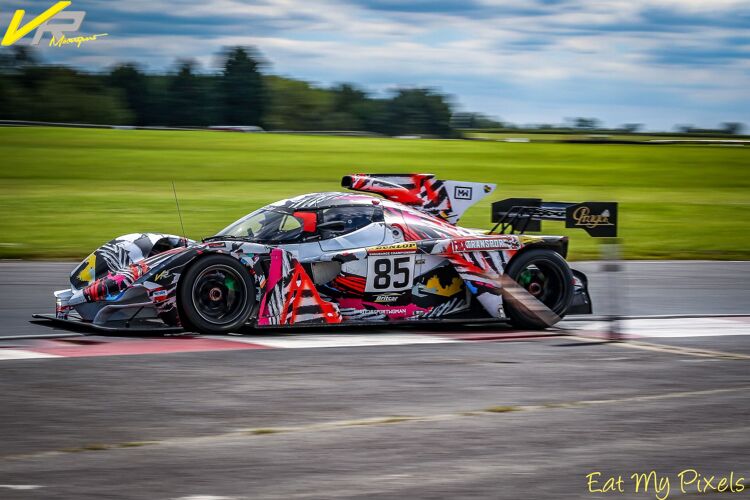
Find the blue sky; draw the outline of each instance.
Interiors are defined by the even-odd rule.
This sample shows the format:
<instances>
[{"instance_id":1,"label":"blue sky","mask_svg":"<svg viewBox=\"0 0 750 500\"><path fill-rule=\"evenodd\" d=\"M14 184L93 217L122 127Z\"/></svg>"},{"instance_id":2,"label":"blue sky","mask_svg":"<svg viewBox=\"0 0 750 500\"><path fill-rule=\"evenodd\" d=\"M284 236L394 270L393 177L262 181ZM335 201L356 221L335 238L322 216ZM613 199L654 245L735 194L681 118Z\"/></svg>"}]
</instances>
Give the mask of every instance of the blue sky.
<instances>
[{"instance_id":1,"label":"blue sky","mask_svg":"<svg viewBox=\"0 0 750 500\"><path fill-rule=\"evenodd\" d=\"M561 123L568 116L596 116L611 126L634 122L645 123L649 129L670 129L677 123L711 127L726 121L741 121L750 126L750 0L328 0L128 0L74 0L69 10L87 10L82 34L108 32L110 36L80 48L39 46L45 62L73 64L91 69L102 69L120 61L136 61L153 71L171 67L176 58L194 58L209 72L216 68L215 54L226 45L254 45L271 63L268 71L326 85L338 82L353 82L378 95L398 86L429 86L451 94L460 110L480 111L517 123ZM0 30L4 30L14 10L22 7L32 16L51 6L54 0L0 1Z\"/></svg>"}]
</instances>

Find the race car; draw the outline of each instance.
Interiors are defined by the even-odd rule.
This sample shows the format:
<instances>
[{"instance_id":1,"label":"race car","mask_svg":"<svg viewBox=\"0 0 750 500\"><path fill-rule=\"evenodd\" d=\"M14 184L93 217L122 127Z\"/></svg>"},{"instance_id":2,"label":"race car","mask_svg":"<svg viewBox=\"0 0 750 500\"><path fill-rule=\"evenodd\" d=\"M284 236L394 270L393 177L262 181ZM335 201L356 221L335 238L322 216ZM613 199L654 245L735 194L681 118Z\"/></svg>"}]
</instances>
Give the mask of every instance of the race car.
<instances>
[{"instance_id":1,"label":"race car","mask_svg":"<svg viewBox=\"0 0 750 500\"><path fill-rule=\"evenodd\" d=\"M55 292L56 314L34 316L107 330L181 329L206 334L234 333L246 326L257 327L445 321L504 321L524 330L549 327L567 314L592 313L586 277L566 264L568 237L529 235L526 231L540 231L540 220L559 220L597 236L612 236L616 230L616 203L549 203L536 199L509 199L492 203L492 218L496 225L491 231L458 227L458 220L468 208L495 191L496 184L440 180L431 174L359 174L343 176L341 185L354 192L327 192L306 194L263 206L200 242L171 234L135 233L113 239L90 254L70 273L71 288Z\"/></svg>"}]
</instances>

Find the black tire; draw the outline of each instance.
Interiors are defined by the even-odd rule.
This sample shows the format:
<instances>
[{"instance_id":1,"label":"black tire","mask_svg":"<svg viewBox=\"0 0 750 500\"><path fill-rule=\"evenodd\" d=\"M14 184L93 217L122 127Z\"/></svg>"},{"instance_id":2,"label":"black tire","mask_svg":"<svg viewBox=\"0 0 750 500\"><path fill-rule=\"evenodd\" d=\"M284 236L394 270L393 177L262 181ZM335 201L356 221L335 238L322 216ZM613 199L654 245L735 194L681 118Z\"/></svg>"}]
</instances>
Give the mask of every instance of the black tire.
<instances>
[{"instance_id":1,"label":"black tire","mask_svg":"<svg viewBox=\"0 0 750 500\"><path fill-rule=\"evenodd\" d=\"M181 277L178 287L177 300L182 325L186 330L209 334L220 334L238 331L248 320L255 306L255 289L254 282L247 269L234 258L223 255L212 255L198 259Z\"/></svg>"},{"instance_id":2,"label":"black tire","mask_svg":"<svg viewBox=\"0 0 750 500\"><path fill-rule=\"evenodd\" d=\"M545 305L560 318L564 316L573 297L574 291L574 278L573 274L564 258L555 251L547 249L533 249L524 252L511 260L505 273ZM551 325L540 318L506 300L504 304L504 310L514 327L525 329L543 329Z\"/></svg>"}]
</instances>

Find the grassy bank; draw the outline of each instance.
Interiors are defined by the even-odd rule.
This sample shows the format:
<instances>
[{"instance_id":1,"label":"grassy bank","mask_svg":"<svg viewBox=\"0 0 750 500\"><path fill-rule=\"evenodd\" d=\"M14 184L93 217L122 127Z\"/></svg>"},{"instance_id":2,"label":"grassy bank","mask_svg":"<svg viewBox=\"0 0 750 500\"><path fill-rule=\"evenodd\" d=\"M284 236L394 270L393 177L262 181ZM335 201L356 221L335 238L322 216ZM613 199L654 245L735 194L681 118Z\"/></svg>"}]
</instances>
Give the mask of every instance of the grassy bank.
<instances>
[{"instance_id":1,"label":"grassy bank","mask_svg":"<svg viewBox=\"0 0 750 500\"><path fill-rule=\"evenodd\" d=\"M170 184L175 179L189 238L206 237L255 208L275 200L304 192L338 190L341 175L354 172L431 172L448 179L497 182L499 186L493 198L531 196L560 201L615 200L621 203L621 234L626 258L750 259L750 148L678 145L658 146L508 143L465 141L409 140L262 134L35 128L0 128L0 258L81 258L103 242L120 234L142 231L180 232ZM598 251L596 242L581 232L566 232L559 224L546 223L545 233L572 235L572 258L594 258ZM489 228L489 199L468 211L461 224Z\"/></svg>"}]
</instances>

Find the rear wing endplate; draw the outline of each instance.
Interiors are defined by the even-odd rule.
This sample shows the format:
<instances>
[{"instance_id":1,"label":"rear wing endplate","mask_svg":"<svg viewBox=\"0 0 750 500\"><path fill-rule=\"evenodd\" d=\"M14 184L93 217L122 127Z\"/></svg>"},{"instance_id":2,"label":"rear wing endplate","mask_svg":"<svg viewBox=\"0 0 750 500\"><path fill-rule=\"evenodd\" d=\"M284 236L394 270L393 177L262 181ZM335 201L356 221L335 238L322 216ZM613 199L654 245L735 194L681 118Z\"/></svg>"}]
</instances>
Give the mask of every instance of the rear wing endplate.
<instances>
[{"instance_id":1,"label":"rear wing endplate","mask_svg":"<svg viewBox=\"0 0 750 500\"><path fill-rule=\"evenodd\" d=\"M490 232L494 234L497 230L500 234L513 233L540 232L542 220L565 222L565 227L584 229L591 237L617 237L618 206L617 202L587 202L577 203L555 202L546 202L536 198L511 198L492 203L492 222L496 224Z\"/></svg>"}]
</instances>

